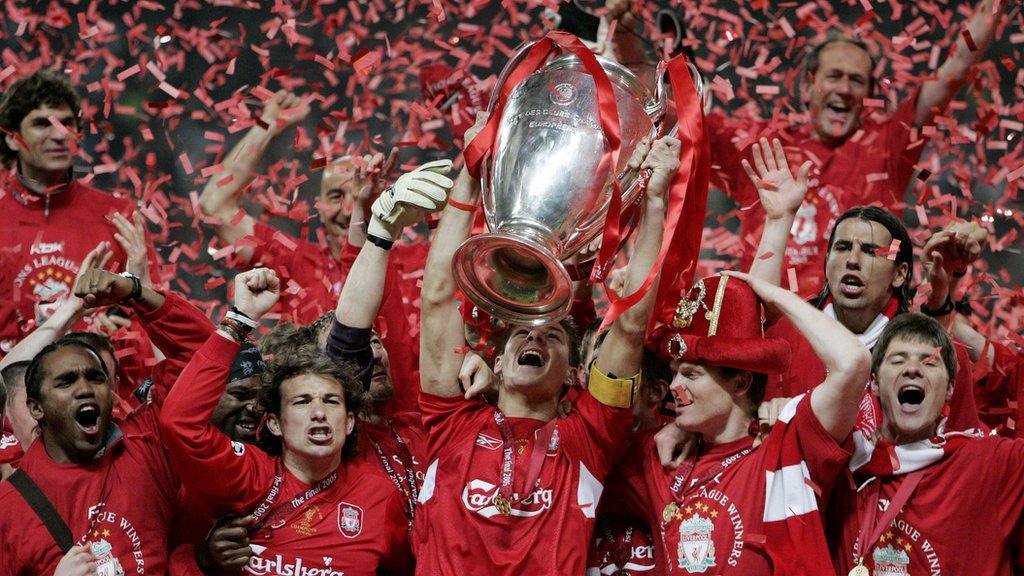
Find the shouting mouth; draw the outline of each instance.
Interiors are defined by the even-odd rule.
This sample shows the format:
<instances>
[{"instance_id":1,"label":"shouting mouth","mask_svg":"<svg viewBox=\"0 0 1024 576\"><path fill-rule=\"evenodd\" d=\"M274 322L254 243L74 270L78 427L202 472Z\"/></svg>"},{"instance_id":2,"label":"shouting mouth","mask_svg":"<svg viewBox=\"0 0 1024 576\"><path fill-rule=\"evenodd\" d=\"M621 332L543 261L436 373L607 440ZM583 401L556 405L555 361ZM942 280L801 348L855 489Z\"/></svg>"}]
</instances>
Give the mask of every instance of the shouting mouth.
<instances>
[{"instance_id":1,"label":"shouting mouth","mask_svg":"<svg viewBox=\"0 0 1024 576\"><path fill-rule=\"evenodd\" d=\"M920 411L926 396L925 392L922 388L915 385L904 385L898 391L897 396L897 400L903 413L911 414Z\"/></svg>"},{"instance_id":2,"label":"shouting mouth","mask_svg":"<svg viewBox=\"0 0 1024 576\"><path fill-rule=\"evenodd\" d=\"M850 298L856 298L862 295L866 288L865 282L858 277L851 274L847 274L842 277L840 281L840 290L843 296Z\"/></svg>"},{"instance_id":3,"label":"shouting mouth","mask_svg":"<svg viewBox=\"0 0 1024 576\"><path fill-rule=\"evenodd\" d=\"M543 354L539 350L531 348L522 351L517 358L517 362L519 366L525 366L541 368L546 364Z\"/></svg>"},{"instance_id":4,"label":"shouting mouth","mask_svg":"<svg viewBox=\"0 0 1024 576\"><path fill-rule=\"evenodd\" d=\"M333 439L333 430L328 426L314 426L309 429L307 433L307 437L313 444L322 445L330 444Z\"/></svg>"},{"instance_id":5,"label":"shouting mouth","mask_svg":"<svg viewBox=\"0 0 1024 576\"><path fill-rule=\"evenodd\" d=\"M98 405L94 404L84 404L77 409L74 415L74 419L80 430L88 436L94 436L98 434L100 430L100 411Z\"/></svg>"}]
</instances>

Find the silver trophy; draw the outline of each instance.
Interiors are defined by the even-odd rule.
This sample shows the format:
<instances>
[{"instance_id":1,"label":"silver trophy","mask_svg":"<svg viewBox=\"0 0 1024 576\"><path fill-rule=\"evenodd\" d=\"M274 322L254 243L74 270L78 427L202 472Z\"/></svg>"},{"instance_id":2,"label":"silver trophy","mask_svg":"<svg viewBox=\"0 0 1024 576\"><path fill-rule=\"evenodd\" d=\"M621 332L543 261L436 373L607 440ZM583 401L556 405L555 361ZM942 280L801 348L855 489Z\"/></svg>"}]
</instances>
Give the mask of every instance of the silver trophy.
<instances>
[{"instance_id":1,"label":"silver trophy","mask_svg":"<svg viewBox=\"0 0 1024 576\"><path fill-rule=\"evenodd\" d=\"M665 105L663 85L660 81L653 94L629 69L608 59L597 57L613 86L620 121L621 145L616 167L600 164L608 145L599 123L595 82L575 55L566 54L553 58L513 89L503 111L492 154L482 169L483 204L489 231L468 239L460 246L453 260L454 275L463 292L478 307L492 316L517 324L538 325L560 319L568 313L571 303L571 279L563 263L601 233L611 199L613 178L618 178L624 208L640 193L638 170L626 170L631 155L642 138L659 136ZM503 70L491 97L491 110L508 75L533 44L525 44Z\"/></svg>"}]
</instances>

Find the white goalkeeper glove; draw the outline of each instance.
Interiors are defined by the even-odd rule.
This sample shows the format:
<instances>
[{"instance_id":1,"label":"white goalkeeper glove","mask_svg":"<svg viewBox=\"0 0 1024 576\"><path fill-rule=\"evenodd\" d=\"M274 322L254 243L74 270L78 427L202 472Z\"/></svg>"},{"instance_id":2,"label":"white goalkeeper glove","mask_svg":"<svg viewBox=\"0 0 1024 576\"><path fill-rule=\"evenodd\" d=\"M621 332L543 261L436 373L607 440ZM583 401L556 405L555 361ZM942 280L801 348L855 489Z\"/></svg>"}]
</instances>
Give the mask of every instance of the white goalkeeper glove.
<instances>
[{"instance_id":1,"label":"white goalkeeper glove","mask_svg":"<svg viewBox=\"0 0 1024 576\"><path fill-rule=\"evenodd\" d=\"M396 240L404 228L421 220L427 215L442 210L446 204L448 195L455 183L445 175L452 169L452 160L445 159L428 162L399 177L393 186L383 192L374 202L371 208L372 216L367 229L368 235L390 243Z\"/></svg>"}]
</instances>

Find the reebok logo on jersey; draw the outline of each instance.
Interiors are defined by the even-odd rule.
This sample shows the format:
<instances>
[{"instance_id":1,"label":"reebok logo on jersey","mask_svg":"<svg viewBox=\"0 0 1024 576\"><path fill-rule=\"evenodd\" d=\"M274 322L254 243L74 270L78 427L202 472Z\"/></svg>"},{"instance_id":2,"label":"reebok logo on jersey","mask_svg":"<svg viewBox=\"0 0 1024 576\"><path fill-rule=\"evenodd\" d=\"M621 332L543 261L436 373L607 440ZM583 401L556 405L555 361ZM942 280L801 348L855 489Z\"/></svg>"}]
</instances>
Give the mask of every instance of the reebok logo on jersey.
<instances>
[{"instance_id":1,"label":"reebok logo on jersey","mask_svg":"<svg viewBox=\"0 0 1024 576\"><path fill-rule=\"evenodd\" d=\"M30 249L30 255L41 255L54 253L63 251L64 247L64 242L54 242L50 243L40 242L32 245Z\"/></svg>"},{"instance_id":2,"label":"reebok logo on jersey","mask_svg":"<svg viewBox=\"0 0 1024 576\"><path fill-rule=\"evenodd\" d=\"M482 433L477 436L475 443L479 446L483 447L489 450L496 450L500 449L502 445L502 441Z\"/></svg>"}]
</instances>

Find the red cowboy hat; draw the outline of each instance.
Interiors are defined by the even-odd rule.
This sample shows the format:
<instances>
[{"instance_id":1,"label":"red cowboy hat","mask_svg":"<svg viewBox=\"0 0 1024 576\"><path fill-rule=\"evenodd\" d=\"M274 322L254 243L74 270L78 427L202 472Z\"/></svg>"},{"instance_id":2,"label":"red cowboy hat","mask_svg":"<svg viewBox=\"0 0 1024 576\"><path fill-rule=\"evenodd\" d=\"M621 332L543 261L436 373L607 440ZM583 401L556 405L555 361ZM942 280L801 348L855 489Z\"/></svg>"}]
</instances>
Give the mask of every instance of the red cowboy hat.
<instances>
[{"instance_id":1,"label":"red cowboy hat","mask_svg":"<svg viewBox=\"0 0 1024 576\"><path fill-rule=\"evenodd\" d=\"M665 361L677 360L733 368L767 374L778 374L786 371L790 363L790 344L784 339L764 336L762 304L746 282L740 279L716 275L698 281L690 291L681 298L673 316L650 334L647 346Z\"/></svg>"}]
</instances>

